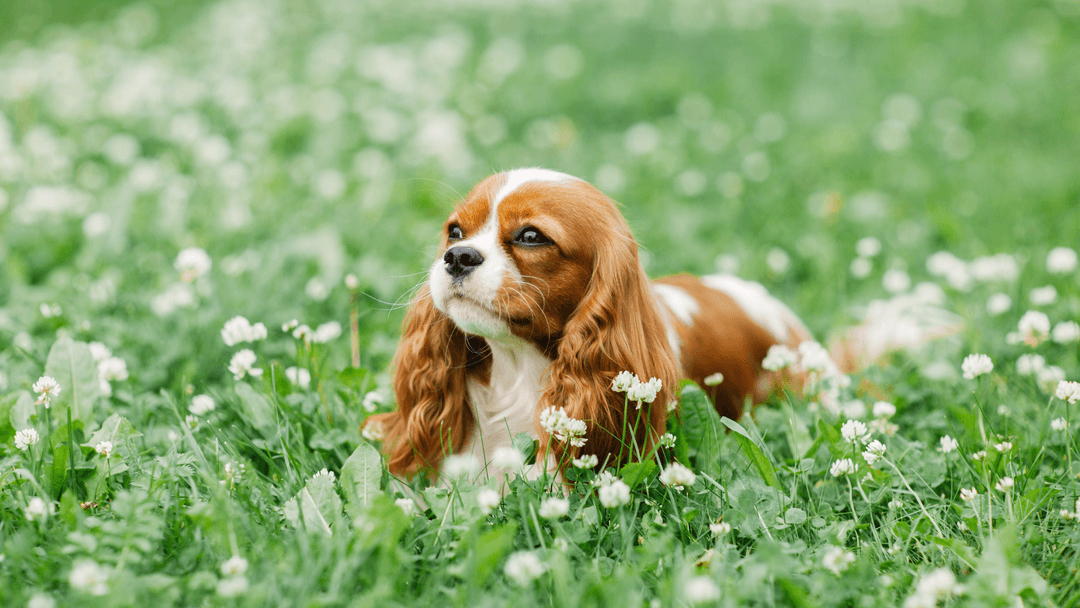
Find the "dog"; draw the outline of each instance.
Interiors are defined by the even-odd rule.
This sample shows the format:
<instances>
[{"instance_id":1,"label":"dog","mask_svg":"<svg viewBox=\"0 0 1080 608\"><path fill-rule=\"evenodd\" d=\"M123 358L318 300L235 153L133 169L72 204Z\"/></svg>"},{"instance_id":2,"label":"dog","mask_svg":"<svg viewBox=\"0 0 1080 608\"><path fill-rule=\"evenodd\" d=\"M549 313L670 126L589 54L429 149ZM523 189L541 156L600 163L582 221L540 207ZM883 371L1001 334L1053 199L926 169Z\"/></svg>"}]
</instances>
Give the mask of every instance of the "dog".
<instances>
[{"instance_id":1,"label":"dog","mask_svg":"<svg viewBox=\"0 0 1080 608\"><path fill-rule=\"evenodd\" d=\"M762 366L772 347L799 348L815 344L818 376L844 378L839 366L813 339L803 322L760 284L729 275L677 275L649 281L638 258L638 246L616 203L584 180L556 171L529 167L495 174L478 183L446 219L438 252L425 283L410 303L391 370L398 410L370 417L366 423L380 429L390 472L401 477L437 473L447 454L471 455L489 466L497 449L508 447L519 432L538 438L549 469L564 467L572 457L593 454L602 467L620 463L651 450L663 432L681 378L692 378L709 395L720 415L738 420L747 402L759 403L780 388L803 389L808 377ZM553 434L548 416L563 414L581 427L576 442ZM849 340L839 348L848 364L881 355L863 352L862 342ZM615 389L639 382L647 389L635 403ZM638 429L628 439L626 429Z\"/></svg>"}]
</instances>

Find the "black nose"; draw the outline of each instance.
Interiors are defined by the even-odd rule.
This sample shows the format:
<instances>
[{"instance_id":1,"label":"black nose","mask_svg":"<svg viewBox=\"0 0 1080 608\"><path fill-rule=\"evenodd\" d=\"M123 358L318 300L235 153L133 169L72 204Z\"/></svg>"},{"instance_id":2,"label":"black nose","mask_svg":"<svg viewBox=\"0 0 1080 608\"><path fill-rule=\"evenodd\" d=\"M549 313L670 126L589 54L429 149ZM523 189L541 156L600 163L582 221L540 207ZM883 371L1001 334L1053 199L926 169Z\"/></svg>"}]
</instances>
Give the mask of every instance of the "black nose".
<instances>
[{"instance_id":1,"label":"black nose","mask_svg":"<svg viewBox=\"0 0 1080 608\"><path fill-rule=\"evenodd\" d=\"M443 258L448 272L453 278L461 278L469 274L484 261L483 256L475 248L458 246L450 248L445 254Z\"/></svg>"}]
</instances>

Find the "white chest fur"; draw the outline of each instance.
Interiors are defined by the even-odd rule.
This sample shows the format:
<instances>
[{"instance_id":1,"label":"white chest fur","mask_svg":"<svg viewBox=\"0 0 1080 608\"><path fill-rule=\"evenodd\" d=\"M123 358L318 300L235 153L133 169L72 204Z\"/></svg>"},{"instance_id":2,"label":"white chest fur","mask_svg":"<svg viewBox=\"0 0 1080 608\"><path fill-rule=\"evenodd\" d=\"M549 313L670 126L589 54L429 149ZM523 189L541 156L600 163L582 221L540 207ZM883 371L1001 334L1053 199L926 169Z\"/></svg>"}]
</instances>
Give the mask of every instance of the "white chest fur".
<instances>
[{"instance_id":1,"label":"white chest fur","mask_svg":"<svg viewBox=\"0 0 1080 608\"><path fill-rule=\"evenodd\" d=\"M500 480L507 471L497 470L491 462L495 451L501 447L511 447L513 437L521 432L536 438L537 434L534 424L537 404L541 395L544 378L551 360L531 344L522 341L504 342L488 340L492 355L491 379L486 385L474 379L468 380L467 388L469 399L477 424L461 452L475 456L481 463L487 465L487 475Z\"/></svg>"}]
</instances>

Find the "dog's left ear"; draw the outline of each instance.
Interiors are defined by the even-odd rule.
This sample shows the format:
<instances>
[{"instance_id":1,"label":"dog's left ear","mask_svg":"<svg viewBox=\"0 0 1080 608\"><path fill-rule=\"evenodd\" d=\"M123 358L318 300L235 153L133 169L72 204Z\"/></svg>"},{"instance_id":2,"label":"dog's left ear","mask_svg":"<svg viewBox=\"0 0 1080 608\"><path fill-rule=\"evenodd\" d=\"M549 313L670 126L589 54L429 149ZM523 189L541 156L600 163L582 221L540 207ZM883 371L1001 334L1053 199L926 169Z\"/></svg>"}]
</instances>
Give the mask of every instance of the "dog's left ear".
<instances>
[{"instance_id":1,"label":"dog's left ear","mask_svg":"<svg viewBox=\"0 0 1080 608\"><path fill-rule=\"evenodd\" d=\"M667 339L664 324L650 289L650 283L638 259L637 245L623 219L612 206L614 226L609 230L597 231L606 236L606 241L598 244L591 280L583 298L567 324L558 345L555 359L549 368L549 383L538 404L537 415L549 406L563 407L569 416L586 422L588 429L585 447L572 448L542 435L541 446L549 443L557 461L565 468L572 455L595 454L601 463L613 466L647 455L665 429L668 402L677 394L679 371L676 357ZM643 403L640 410L625 401L626 395L612 390L613 379L621 371L630 371L644 381L654 377L661 380L663 386L652 403Z\"/></svg>"}]
</instances>

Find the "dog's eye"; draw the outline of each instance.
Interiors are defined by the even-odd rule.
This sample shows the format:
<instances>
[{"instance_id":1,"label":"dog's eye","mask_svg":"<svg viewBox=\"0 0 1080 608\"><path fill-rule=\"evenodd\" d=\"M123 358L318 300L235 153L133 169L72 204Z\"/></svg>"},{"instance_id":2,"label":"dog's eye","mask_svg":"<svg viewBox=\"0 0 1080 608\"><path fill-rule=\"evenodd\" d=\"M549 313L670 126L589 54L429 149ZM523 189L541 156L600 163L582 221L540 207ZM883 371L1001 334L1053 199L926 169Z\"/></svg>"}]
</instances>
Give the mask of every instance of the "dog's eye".
<instances>
[{"instance_id":1,"label":"dog's eye","mask_svg":"<svg viewBox=\"0 0 1080 608\"><path fill-rule=\"evenodd\" d=\"M538 245L551 244L553 241L547 237L537 229L533 227L526 227L519 231L514 240L515 244L534 246Z\"/></svg>"},{"instance_id":2,"label":"dog's eye","mask_svg":"<svg viewBox=\"0 0 1080 608\"><path fill-rule=\"evenodd\" d=\"M448 238L451 240L459 240L464 237L463 233L459 226L455 225L451 225L448 230Z\"/></svg>"}]
</instances>

